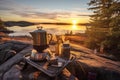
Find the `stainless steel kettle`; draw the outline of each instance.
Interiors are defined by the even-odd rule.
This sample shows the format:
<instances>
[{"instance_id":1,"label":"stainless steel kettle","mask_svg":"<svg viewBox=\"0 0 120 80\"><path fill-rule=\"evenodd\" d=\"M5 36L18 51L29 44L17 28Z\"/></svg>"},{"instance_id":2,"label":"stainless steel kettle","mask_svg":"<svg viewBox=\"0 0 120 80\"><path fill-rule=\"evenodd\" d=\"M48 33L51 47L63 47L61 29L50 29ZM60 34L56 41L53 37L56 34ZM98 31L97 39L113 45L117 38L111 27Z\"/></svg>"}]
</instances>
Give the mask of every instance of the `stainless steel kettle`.
<instances>
[{"instance_id":1,"label":"stainless steel kettle","mask_svg":"<svg viewBox=\"0 0 120 80\"><path fill-rule=\"evenodd\" d=\"M52 39L52 35L50 34L46 34L48 33L44 30L42 30L42 27L37 27L37 30L36 30L32 32L29 33L32 35L33 39L33 48L37 50L39 52L41 52L48 47L49 43Z\"/></svg>"}]
</instances>

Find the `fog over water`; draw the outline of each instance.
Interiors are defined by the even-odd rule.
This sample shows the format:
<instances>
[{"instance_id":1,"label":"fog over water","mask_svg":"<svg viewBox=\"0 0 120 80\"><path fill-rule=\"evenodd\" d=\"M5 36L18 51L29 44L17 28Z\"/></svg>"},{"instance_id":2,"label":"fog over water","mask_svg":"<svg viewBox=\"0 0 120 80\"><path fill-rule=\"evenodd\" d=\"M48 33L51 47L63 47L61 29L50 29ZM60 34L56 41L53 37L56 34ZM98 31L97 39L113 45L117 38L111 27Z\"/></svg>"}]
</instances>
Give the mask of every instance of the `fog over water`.
<instances>
[{"instance_id":1,"label":"fog over water","mask_svg":"<svg viewBox=\"0 0 120 80\"><path fill-rule=\"evenodd\" d=\"M75 25L55 25L43 24L39 24L41 25L36 25L23 27L17 26L9 27L7 28L16 32L14 33L8 34L11 36L25 35L30 35L29 32L31 32L37 29L38 26L42 26L44 31L45 30L46 30L48 34L49 33L61 35L59 34L66 34L64 33L72 31L74 33L72 34L77 33L85 33L86 27L85 26Z\"/></svg>"}]
</instances>

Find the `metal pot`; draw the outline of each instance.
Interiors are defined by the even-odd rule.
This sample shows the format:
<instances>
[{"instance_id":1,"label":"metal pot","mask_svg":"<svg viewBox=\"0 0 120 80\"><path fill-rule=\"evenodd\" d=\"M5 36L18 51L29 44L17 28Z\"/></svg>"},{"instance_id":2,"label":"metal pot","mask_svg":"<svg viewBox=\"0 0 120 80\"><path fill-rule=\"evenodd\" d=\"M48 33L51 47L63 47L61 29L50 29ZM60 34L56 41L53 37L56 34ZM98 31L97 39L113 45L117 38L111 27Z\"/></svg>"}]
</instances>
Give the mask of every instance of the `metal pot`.
<instances>
[{"instance_id":1,"label":"metal pot","mask_svg":"<svg viewBox=\"0 0 120 80\"><path fill-rule=\"evenodd\" d=\"M44 30L42 30L42 27L37 27L38 29L32 32L29 33L32 35L33 39L33 48L37 50L39 52L41 52L48 47L49 42L52 40L52 35L50 34L46 34L48 33Z\"/></svg>"}]
</instances>

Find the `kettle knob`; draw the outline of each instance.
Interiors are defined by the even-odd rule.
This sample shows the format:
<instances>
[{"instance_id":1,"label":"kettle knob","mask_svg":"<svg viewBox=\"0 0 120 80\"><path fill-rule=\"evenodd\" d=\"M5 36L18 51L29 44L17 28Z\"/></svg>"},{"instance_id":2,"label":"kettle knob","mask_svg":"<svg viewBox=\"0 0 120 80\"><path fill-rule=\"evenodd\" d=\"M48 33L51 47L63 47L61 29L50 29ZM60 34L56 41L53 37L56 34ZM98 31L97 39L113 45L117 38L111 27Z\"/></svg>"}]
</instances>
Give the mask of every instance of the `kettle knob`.
<instances>
[{"instance_id":1,"label":"kettle knob","mask_svg":"<svg viewBox=\"0 0 120 80\"><path fill-rule=\"evenodd\" d=\"M38 29L42 30L43 27L42 26L38 26L37 29L40 30Z\"/></svg>"}]
</instances>

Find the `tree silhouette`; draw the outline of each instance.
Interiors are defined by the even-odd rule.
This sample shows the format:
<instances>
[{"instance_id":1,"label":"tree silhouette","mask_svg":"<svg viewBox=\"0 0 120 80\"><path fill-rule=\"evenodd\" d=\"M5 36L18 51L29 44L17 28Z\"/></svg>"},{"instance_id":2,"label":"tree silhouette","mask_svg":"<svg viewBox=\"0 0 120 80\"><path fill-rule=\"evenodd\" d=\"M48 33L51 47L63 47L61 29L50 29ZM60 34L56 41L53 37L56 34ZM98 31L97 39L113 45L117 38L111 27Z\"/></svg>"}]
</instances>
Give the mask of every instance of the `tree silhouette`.
<instances>
[{"instance_id":1,"label":"tree silhouette","mask_svg":"<svg viewBox=\"0 0 120 80\"><path fill-rule=\"evenodd\" d=\"M99 46L104 45L106 49L110 51L110 52L112 52L116 51L118 54L120 51L120 41L117 40L120 40L120 21L119 23L120 19L120 4L119 0L91 0L88 4L90 5L88 6L92 6L88 9L93 11L93 15L90 16L91 18L90 24L92 25L90 30L86 31L86 32L88 35L88 40L86 42L88 47L93 48L93 49L97 47L101 47ZM112 49L113 49L113 45L114 46L114 50L112 51L109 50ZM114 41L116 40L117 42Z\"/></svg>"}]
</instances>

